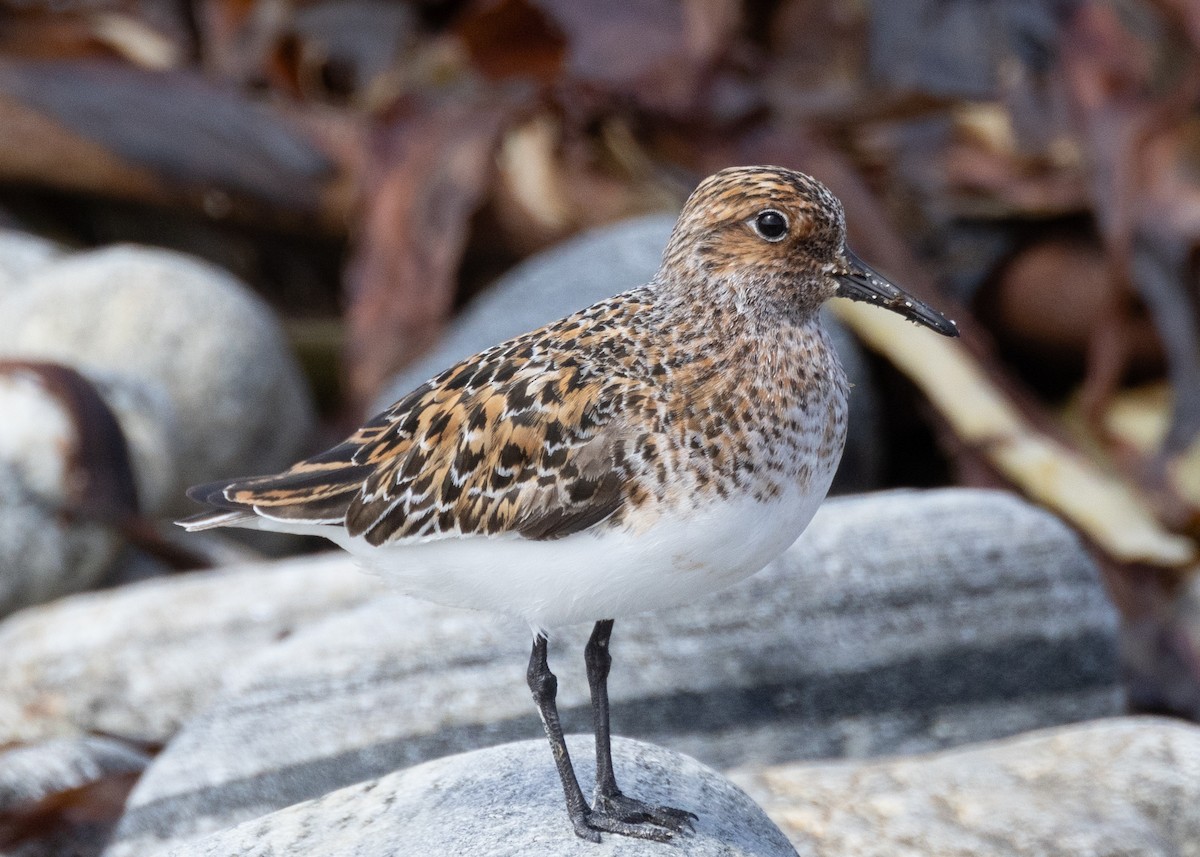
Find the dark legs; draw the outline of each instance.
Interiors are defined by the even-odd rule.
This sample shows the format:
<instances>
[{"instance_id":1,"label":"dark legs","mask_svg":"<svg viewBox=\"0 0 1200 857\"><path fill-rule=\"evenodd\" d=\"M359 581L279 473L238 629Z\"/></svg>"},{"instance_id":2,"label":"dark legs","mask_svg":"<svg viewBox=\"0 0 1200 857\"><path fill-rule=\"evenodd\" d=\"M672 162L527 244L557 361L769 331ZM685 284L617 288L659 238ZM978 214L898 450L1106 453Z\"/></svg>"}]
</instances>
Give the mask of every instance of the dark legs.
<instances>
[{"instance_id":1,"label":"dark legs","mask_svg":"<svg viewBox=\"0 0 1200 857\"><path fill-rule=\"evenodd\" d=\"M547 665L547 639L539 634L534 641L527 673L527 680L548 738L563 788L568 813L576 834L580 837L595 842L600 842L599 832L603 831L658 841L668 841L672 836L671 831L663 828L671 826L655 821L648 813L641 813L640 817L628 819L608 813L599 804L594 808L589 808L576 778L565 741L556 706L557 680ZM605 707L604 714L604 753L607 760L607 778L615 791L608 737L607 693L604 688ZM601 742L598 733L597 740L597 753ZM589 682L591 673L591 662L589 657ZM611 633L612 622L608 621L608 628Z\"/></svg>"},{"instance_id":2,"label":"dark legs","mask_svg":"<svg viewBox=\"0 0 1200 857\"><path fill-rule=\"evenodd\" d=\"M577 835L594 842L600 842L599 833L587 824L589 810L573 769L556 707L557 679L549 669L547 658L547 639L539 634L534 640L527 672L527 681L540 715L563 787L568 813Z\"/></svg>"},{"instance_id":3,"label":"dark legs","mask_svg":"<svg viewBox=\"0 0 1200 857\"><path fill-rule=\"evenodd\" d=\"M614 620L603 620L596 623L585 649L584 656L591 698L596 758L596 779L595 796L598 803L601 797L610 797L619 793L614 776L611 753L611 742L607 685L611 664L609 642L614 624Z\"/></svg>"},{"instance_id":4,"label":"dark legs","mask_svg":"<svg viewBox=\"0 0 1200 857\"><path fill-rule=\"evenodd\" d=\"M624 795L616 784L612 761L607 681L611 665L609 644L614 620L603 620L596 624L585 650L585 659L592 704L597 766L593 807L588 808L570 761L556 707L557 680L547 667L547 640L542 635L535 638L527 675L528 682L542 719L563 787L568 813L578 836L598 842L600 830L665 842L697 818L695 814L682 810L651 805Z\"/></svg>"},{"instance_id":5,"label":"dark legs","mask_svg":"<svg viewBox=\"0 0 1200 857\"><path fill-rule=\"evenodd\" d=\"M596 755L596 781L593 807L595 811L631 824L649 823L678 832L697 818L693 813L669 807L654 806L624 795L616 784L612 761L607 681L611 665L609 643L614 623L612 619L597 622L585 650L585 661L591 697Z\"/></svg>"}]
</instances>

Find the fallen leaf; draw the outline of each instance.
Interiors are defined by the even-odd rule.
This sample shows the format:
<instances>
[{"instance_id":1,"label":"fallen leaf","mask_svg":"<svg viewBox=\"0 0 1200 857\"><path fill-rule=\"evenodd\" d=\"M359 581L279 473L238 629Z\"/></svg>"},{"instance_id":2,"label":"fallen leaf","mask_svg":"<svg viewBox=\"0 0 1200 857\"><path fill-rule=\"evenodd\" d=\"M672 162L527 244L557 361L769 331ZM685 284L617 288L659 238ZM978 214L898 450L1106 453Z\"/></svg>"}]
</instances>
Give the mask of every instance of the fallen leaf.
<instances>
[{"instance_id":1,"label":"fallen leaf","mask_svg":"<svg viewBox=\"0 0 1200 857\"><path fill-rule=\"evenodd\" d=\"M519 112L518 102L494 95L476 100L461 99L433 105L419 104L379 131L364 180L363 214L352 258L346 270L348 336L346 363L352 408L364 408L391 373L432 344L453 308L458 268L467 239L470 219L482 202L490 184L503 131Z\"/></svg>"},{"instance_id":2,"label":"fallen leaf","mask_svg":"<svg viewBox=\"0 0 1200 857\"><path fill-rule=\"evenodd\" d=\"M21 126L0 129L0 138L11 134L33 151L0 151L0 175L11 174L13 162L24 179L70 187L74 183L99 187L116 196L139 195L171 200L193 199L199 207L220 215L247 205L253 212L271 211L280 220L303 221L326 216L325 195L338 178L337 166L300 126L278 111L189 72L154 73L112 63L0 63L0 103L9 102L19 121L31 127L22 137Z\"/></svg>"}]
</instances>

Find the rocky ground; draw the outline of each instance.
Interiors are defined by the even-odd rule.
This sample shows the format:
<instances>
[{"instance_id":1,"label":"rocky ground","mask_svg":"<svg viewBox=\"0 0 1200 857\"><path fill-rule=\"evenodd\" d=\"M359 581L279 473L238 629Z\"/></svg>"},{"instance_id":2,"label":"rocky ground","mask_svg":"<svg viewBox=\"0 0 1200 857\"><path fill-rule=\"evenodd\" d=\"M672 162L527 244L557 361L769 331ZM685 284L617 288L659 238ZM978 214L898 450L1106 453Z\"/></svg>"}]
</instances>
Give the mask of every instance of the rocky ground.
<instances>
[{"instance_id":1,"label":"rocky ground","mask_svg":"<svg viewBox=\"0 0 1200 857\"><path fill-rule=\"evenodd\" d=\"M1005 857L1012 855L1200 855L1200 728L1179 722L1125 716L1116 612L1080 540L1055 517L1005 492L957 489L886 491L829 500L802 539L757 577L685 607L617 622L611 685L618 777L630 793L696 811L696 829L669 846L607 836L600 847L574 839L524 677L529 632L518 623L418 602L390 592L339 553L247 561L248 548L210 540L167 542L168 547L221 560L218 568L170 575L130 524L176 513L184 485L230 470L272 468L304 447L313 424L312 408L275 319L236 280L174 254L127 248L78 255L11 235L0 246L0 401L30 420L0 428L0 464L16 500L0 502L0 648L0 855L489 855L642 854ZM444 362L645 278L655 265L668 222L650 217L587 236L518 267L468 311L437 353L394 383L399 393ZM879 483L879 391L853 339L839 332L839 347L856 384L852 436L839 485L861 491ZM587 628L568 628L551 640L567 731L586 732L590 726L581 654ZM103 423L125 454L136 502L114 490L89 457L89 429ZM581 777L590 777L591 738L570 739ZM126 319L125 302L156 307L153 324ZM75 508L77 516L55 515L50 500ZM56 444L36 443L53 424Z\"/></svg>"}]
</instances>

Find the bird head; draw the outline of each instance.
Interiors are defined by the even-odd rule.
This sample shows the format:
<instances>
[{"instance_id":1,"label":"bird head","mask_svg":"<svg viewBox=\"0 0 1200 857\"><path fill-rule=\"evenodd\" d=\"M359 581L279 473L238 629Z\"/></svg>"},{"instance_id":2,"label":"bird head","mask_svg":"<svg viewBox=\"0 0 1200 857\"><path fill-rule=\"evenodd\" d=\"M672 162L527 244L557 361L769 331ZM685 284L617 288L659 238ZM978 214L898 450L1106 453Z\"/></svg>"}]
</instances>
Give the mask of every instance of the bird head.
<instances>
[{"instance_id":1,"label":"bird head","mask_svg":"<svg viewBox=\"0 0 1200 857\"><path fill-rule=\"evenodd\" d=\"M801 315L814 313L824 301L833 296L874 303L949 337L958 335L954 323L868 266L846 246L845 219L842 204L823 184L802 172L771 166L727 168L702 181L686 202L664 256L664 276L674 276L676 289L700 282L717 291L713 299L720 299L723 288L739 306L766 308Z\"/></svg>"}]
</instances>

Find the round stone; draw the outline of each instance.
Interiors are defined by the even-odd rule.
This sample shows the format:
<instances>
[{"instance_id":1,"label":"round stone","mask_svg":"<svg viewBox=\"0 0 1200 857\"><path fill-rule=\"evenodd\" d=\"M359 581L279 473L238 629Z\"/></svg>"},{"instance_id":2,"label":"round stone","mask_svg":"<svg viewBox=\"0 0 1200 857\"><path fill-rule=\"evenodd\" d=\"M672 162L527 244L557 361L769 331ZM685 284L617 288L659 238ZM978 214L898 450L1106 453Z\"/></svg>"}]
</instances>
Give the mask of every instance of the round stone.
<instances>
[{"instance_id":1,"label":"round stone","mask_svg":"<svg viewBox=\"0 0 1200 857\"><path fill-rule=\"evenodd\" d=\"M111 379L114 375L160 387L171 405L177 458L176 482L164 512L190 509L181 492L189 485L224 476L267 471L285 466L302 452L315 422L309 393L277 319L262 299L228 273L179 253L134 246L119 246L71 256L38 269L19 291L0 302L0 348L5 354L63 362L94 378ZM135 444L147 434L136 430L129 433Z\"/></svg>"},{"instance_id":2,"label":"round stone","mask_svg":"<svg viewBox=\"0 0 1200 857\"><path fill-rule=\"evenodd\" d=\"M46 383L46 378L33 368L0 364L0 473L0 615L93 585L102 578L118 552L122 539L109 527L67 514L80 503L78 488L83 481L81 454L83 427L64 396Z\"/></svg>"}]
</instances>

